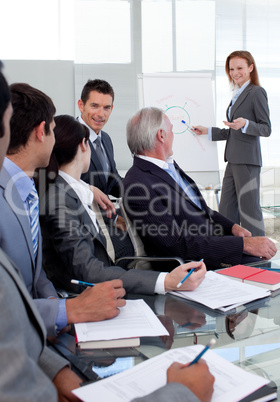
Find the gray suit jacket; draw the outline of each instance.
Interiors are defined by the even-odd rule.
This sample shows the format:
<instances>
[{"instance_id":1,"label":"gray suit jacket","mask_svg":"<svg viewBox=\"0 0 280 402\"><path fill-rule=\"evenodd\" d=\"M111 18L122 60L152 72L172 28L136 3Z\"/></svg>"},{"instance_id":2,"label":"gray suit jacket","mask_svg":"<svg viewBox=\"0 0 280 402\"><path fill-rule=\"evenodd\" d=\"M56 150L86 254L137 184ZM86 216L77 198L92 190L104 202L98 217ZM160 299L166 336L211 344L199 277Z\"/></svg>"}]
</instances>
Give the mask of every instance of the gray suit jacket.
<instances>
[{"instance_id":1,"label":"gray suit jacket","mask_svg":"<svg viewBox=\"0 0 280 402\"><path fill-rule=\"evenodd\" d=\"M45 215L41 216L41 224L43 239L43 265L49 277L56 285L60 286L69 291L81 291L78 286L70 284L71 279L76 279L94 283L106 281L118 278L122 280L127 292L134 293L153 294L155 286L159 273L151 271L144 272L139 270L132 269L128 270L115 266L108 256L103 237L98 234L92 221L74 190L72 189L62 177L58 176L55 183L50 188L45 198L44 203L40 203Z\"/></svg>"},{"instance_id":2,"label":"gray suit jacket","mask_svg":"<svg viewBox=\"0 0 280 402\"><path fill-rule=\"evenodd\" d=\"M19 194L7 170L3 167L0 174L0 209L1 213L0 228L0 245L20 270L24 281L27 288L43 318L49 335L56 335L55 324L57 316L59 300L48 300L47 297L52 296L58 296L53 286L42 269L42 246L41 233L39 233L39 242L37 260L34 262L31 233L29 219Z\"/></svg>"},{"instance_id":3,"label":"gray suit jacket","mask_svg":"<svg viewBox=\"0 0 280 402\"><path fill-rule=\"evenodd\" d=\"M60 357L45 346L46 331L42 319L33 302L23 282L20 277L20 274L4 252L0 248L0 321L1 325L0 338L0 401L21 401L25 402L36 401L57 401L57 396L56 391L50 380L52 380L61 369L68 364L67 361Z\"/></svg>"},{"instance_id":4,"label":"gray suit jacket","mask_svg":"<svg viewBox=\"0 0 280 402\"><path fill-rule=\"evenodd\" d=\"M212 128L212 140L216 141L223 140L227 140L224 157L226 161L236 164L250 164L260 166L262 166L262 160L260 142L260 137L268 137L271 133L271 125L269 115L269 111L266 91L261 87L253 85L248 85L235 102L231 110L230 120L231 122L235 119L241 117L249 120L249 124L245 134L240 130L226 129Z\"/></svg>"}]
</instances>

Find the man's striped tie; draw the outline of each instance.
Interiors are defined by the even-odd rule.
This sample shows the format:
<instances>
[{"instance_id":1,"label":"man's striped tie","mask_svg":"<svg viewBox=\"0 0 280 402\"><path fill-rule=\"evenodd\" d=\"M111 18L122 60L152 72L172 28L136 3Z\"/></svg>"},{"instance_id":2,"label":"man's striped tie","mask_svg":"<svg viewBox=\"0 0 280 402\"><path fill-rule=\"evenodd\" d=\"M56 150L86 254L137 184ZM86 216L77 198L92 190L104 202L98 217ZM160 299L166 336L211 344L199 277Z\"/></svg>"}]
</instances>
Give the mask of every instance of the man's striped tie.
<instances>
[{"instance_id":1,"label":"man's striped tie","mask_svg":"<svg viewBox=\"0 0 280 402\"><path fill-rule=\"evenodd\" d=\"M39 198L34 184L33 183L33 187L30 193L27 198L27 200L29 208L29 214L31 230L33 246L34 256L36 260L37 255L38 245L39 219Z\"/></svg>"}]
</instances>

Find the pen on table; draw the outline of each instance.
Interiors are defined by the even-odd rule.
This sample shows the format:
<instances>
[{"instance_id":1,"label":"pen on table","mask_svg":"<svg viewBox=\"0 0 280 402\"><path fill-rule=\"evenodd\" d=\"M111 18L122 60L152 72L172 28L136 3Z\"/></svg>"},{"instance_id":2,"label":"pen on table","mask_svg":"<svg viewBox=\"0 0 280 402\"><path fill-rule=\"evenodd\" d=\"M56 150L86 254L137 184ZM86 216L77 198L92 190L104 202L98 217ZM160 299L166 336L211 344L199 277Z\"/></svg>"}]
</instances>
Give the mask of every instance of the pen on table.
<instances>
[{"instance_id":1,"label":"pen on table","mask_svg":"<svg viewBox=\"0 0 280 402\"><path fill-rule=\"evenodd\" d=\"M89 286L93 287L95 285L92 283L86 282L78 280L73 279L72 278L71 283L84 286Z\"/></svg>"},{"instance_id":2,"label":"pen on table","mask_svg":"<svg viewBox=\"0 0 280 402\"><path fill-rule=\"evenodd\" d=\"M195 270L195 268L192 268L184 278L177 284L177 288L181 288L180 287L185 281ZM199 261L201 262L204 260L202 259Z\"/></svg>"},{"instance_id":3,"label":"pen on table","mask_svg":"<svg viewBox=\"0 0 280 402\"><path fill-rule=\"evenodd\" d=\"M205 347L191 362L188 366L190 366L198 362L198 361L209 348L213 346L216 342L216 341L214 338L210 340L210 341Z\"/></svg>"}]
</instances>

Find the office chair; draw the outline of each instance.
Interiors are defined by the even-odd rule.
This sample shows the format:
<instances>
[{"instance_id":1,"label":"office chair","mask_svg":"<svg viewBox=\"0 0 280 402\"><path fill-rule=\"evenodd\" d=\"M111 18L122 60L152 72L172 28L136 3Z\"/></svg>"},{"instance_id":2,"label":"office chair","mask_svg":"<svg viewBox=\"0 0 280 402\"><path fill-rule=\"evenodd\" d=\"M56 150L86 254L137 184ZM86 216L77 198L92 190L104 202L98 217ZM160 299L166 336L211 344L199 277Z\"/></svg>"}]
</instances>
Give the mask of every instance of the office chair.
<instances>
[{"instance_id":1,"label":"office chair","mask_svg":"<svg viewBox=\"0 0 280 402\"><path fill-rule=\"evenodd\" d=\"M152 265L150 264L154 261L163 262L175 262L179 265L184 264L184 261L179 257L173 256L167 257L147 256L144 247L143 243L135 228L133 224L127 215L121 197L115 201L117 206L120 209L122 217L124 218L126 224L127 230L134 248L135 256L127 257L123 257L116 260L115 262L117 265L119 261L127 259L132 261L128 264L128 268L132 268L146 270L152 270Z\"/></svg>"}]
</instances>

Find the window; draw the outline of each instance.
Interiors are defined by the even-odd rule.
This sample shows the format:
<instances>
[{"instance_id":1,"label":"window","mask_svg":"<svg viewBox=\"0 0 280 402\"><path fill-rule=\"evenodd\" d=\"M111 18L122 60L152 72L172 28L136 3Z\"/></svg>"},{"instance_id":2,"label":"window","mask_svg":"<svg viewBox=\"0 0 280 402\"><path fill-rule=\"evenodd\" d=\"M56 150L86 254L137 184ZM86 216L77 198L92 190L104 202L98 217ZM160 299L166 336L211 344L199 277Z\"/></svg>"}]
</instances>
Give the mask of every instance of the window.
<instances>
[{"instance_id":1,"label":"window","mask_svg":"<svg viewBox=\"0 0 280 402\"><path fill-rule=\"evenodd\" d=\"M211 0L197 1L166 0L156 1L142 0L142 64L144 73L156 72L215 70L215 2Z\"/></svg>"},{"instance_id":2,"label":"window","mask_svg":"<svg viewBox=\"0 0 280 402\"><path fill-rule=\"evenodd\" d=\"M59 41L57 40L59 35L58 25L59 11L57 0L49 0L44 2L35 0L28 0L24 1L16 0L10 0L1 3L0 25L1 45L1 58L6 59L57 59L59 55Z\"/></svg>"},{"instance_id":3,"label":"window","mask_svg":"<svg viewBox=\"0 0 280 402\"><path fill-rule=\"evenodd\" d=\"M176 1L176 52L177 60L176 71L186 71L191 70L195 71L206 70L215 70L215 1Z\"/></svg>"},{"instance_id":4,"label":"window","mask_svg":"<svg viewBox=\"0 0 280 402\"><path fill-rule=\"evenodd\" d=\"M157 72L169 72L173 71L173 46L172 23L172 3L170 0L158 1L144 1L142 3L142 72L146 73Z\"/></svg>"},{"instance_id":5,"label":"window","mask_svg":"<svg viewBox=\"0 0 280 402\"><path fill-rule=\"evenodd\" d=\"M87 0L77 0L75 12L76 20L75 59L75 63L131 63L131 50L130 1L108 0L97 1Z\"/></svg>"},{"instance_id":6,"label":"window","mask_svg":"<svg viewBox=\"0 0 280 402\"><path fill-rule=\"evenodd\" d=\"M1 4L0 24L1 46L1 58L14 60L18 59L29 60L73 60L79 63L131 63L130 1L116 0L49 0L45 1L41 0L9 0Z\"/></svg>"}]
</instances>

